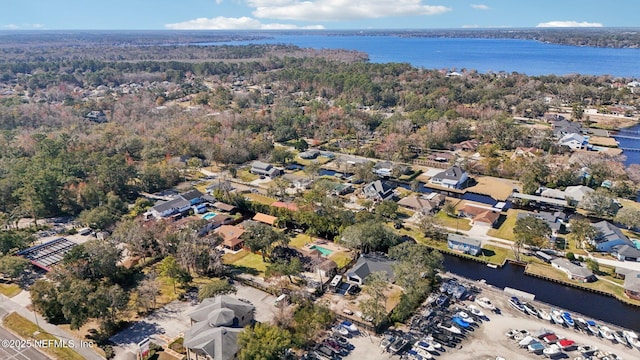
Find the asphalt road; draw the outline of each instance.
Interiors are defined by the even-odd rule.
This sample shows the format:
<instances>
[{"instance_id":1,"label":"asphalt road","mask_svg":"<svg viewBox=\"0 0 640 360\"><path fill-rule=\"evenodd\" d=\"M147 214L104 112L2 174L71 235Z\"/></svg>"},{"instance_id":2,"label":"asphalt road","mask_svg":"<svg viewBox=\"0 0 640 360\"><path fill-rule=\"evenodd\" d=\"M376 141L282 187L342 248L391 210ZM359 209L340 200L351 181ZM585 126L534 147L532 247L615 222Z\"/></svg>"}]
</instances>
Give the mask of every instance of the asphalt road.
<instances>
[{"instance_id":1,"label":"asphalt road","mask_svg":"<svg viewBox=\"0 0 640 360\"><path fill-rule=\"evenodd\" d=\"M28 347L19 348L14 346L12 347L6 347L7 343L3 340L8 340L9 342L20 341L22 340L12 334L5 329L0 326L0 359L31 360L49 360L51 359L34 348Z\"/></svg>"}]
</instances>

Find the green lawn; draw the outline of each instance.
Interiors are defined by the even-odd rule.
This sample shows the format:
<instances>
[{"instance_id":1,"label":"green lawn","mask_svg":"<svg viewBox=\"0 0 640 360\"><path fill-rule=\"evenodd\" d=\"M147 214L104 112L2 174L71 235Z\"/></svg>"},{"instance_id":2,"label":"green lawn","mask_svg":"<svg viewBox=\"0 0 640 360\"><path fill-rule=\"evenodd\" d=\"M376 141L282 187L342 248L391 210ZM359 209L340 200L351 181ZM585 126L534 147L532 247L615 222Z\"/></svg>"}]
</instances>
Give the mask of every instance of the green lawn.
<instances>
[{"instance_id":1,"label":"green lawn","mask_svg":"<svg viewBox=\"0 0 640 360\"><path fill-rule=\"evenodd\" d=\"M249 193L245 195L245 197L251 200L262 204L269 205L270 205L278 200L259 194L253 193Z\"/></svg>"},{"instance_id":2,"label":"green lawn","mask_svg":"<svg viewBox=\"0 0 640 360\"><path fill-rule=\"evenodd\" d=\"M309 235L303 234L297 234L295 237L291 238L290 243L289 241L289 246L296 248L304 248L306 244L312 241L312 239Z\"/></svg>"},{"instance_id":3,"label":"green lawn","mask_svg":"<svg viewBox=\"0 0 640 360\"><path fill-rule=\"evenodd\" d=\"M351 254L348 253L343 251L338 251L340 252L335 252L329 256L329 259L333 260L337 265L339 269L341 269L348 265L351 262L352 258Z\"/></svg>"},{"instance_id":4,"label":"green lawn","mask_svg":"<svg viewBox=\"0 0 640 360\"><path fill-rule=\"evenodd\" d=\"M45 332L40 332L34 335L39 329L34 323L16 313L11 313L4 318L3 325L25 339L46 340L59 340L56 337ZM38 349L51 355L56 359L73 360L81 360L85 358L68 347L56 347L52 346L48 347Z\"/></svg>"},{"instance_id":5,"label":"green lawn","mask_svg":"<svg viewBox=\"0 0 640 360\"><path fill-rule=\"evenodd\" d=\"M10 298L17 295L19 292L20 294L21 288L16 284L10 283L8 284L4 283L0 283L0 293Z\"/></svg>"},{"instance_id":6,"label":"green lawn","mask_svg":"<svg viewBox=\"0 0 640 360\"><path fill-rule=\"evenodd\" d=\"M242 250L235 254L225 254L223 257L223 262L226 264L234 265L234 266L250 268L254 269L261 273L265 273L267 264L262 261L262 256L259 254L255 254L245 250Z\"/></svg>"},{"instance_id":7,"label":"green lawn","mask_svg":"<svg viewBox=\"0 0 640 360\"><path fill-rule=\"evenodd\" d=\"M298 163L305 166L310 164L314 162L318 163L322 165L327 163L331 161L332 159L323 156L319 156L315 159L303 159L298 156L296 156L294 160Z\"/></svg>"},{"instance_id":8,"label":"green lawn","mask_svg":"<svg viewBox=\"0 0 640 360\"><path fill-rule=\"evenodd\" d=\"M236 177L242 181L245 182L250 182L259 179L259 176L251 173L250 174L249 170L239 170Z\"/></svg>"},{"instance_id":9,"label":"green lawn","mask_svg":"<svg viewBox=\"0 0 640 360\"><path fill-rule=\"evenodd\" d=\"M490 229L487 233L487 235L513 241L515 240L515 236L513 232L517 218L518 210L512 209L507 210L507 216L506 218L498 229Z\"/></svg>"},{"instance_id":10,"label":"green lawn","mask_svg":"<svg viewBox=\"0 0 640 360\"><path fill-rule=\"evenodd\" d=\"M502 264L509 258L515 258L512 250L501 247L490 245L483 245L483 254L479 258L487 261L494 264Z\"/></svg>"},{"instance_id":11,"label":"green lawn","mask_svg":"<svg viewBox=\"0 0 640 360\"><path fill-rule=\"evenodd\" d=\"M462 230L463 231L467 231L471 229L471 227L469 219L457 217L450 216L441 210L434 216L439 220L443 226L454 229Z\"/></svg>"}]
</instances>

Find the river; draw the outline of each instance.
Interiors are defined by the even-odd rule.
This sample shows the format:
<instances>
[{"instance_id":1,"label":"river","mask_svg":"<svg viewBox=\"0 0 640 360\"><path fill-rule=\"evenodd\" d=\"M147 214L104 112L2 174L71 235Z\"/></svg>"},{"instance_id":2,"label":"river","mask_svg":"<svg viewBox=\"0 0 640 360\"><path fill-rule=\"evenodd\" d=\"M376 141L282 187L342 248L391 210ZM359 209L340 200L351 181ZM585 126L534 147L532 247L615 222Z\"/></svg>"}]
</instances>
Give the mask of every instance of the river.
<instances>
[{"instance_id":1,"label":"river","mask_svg":"<svg viewBox=\"0 0 640 360\"><path fill-rule=\"evenodd\" d=\"M547 281L534 277L525 275L522 267L510 264L506 264L503 268L493 269L481 263L444 254L444 265L448 272L474 280L485 279L486 283L499 288L510 287L534 294L537 300L571 311L579 313L594 319L603 321L640 332L640 308L625 304L614 298Z\"/></svg>"}]
</instances>

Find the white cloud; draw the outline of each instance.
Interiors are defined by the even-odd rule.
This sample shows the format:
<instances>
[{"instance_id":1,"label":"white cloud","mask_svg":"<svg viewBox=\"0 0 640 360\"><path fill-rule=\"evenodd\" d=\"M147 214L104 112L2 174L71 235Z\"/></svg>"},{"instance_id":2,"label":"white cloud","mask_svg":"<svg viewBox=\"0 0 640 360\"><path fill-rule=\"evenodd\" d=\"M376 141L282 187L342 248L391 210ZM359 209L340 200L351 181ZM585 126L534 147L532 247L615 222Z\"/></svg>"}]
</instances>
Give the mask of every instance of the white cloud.
<instances>
[{"instance_id":1,"label":"white cloud","mask_svg":"<svg viewBox=\"0 0 640 360\"><path fill-rule=\"evenodd\" d=\"M304 21L331 21L365 19L389 17L431 15L441 14L453 10L447 7L438 5L424 5L421 0L316 0L312 1L290 0L247 0L248 5L255 8L253 15L258 18L265 18Z\"/></svg>"},{"instance_id":2,"label":"white cloud","mask_svg":"<svg viewBox=\"0 0 640 360\"><path fill-rule=\"evenodd\" d=\"M549 21L551 22L540 23L535 27L603 27L603 24L601 23L579 22L575 21Z\"/></svg>"},{"instance_id":3,"label":"white cloud","mask_svg":"<svg viewBox=\"0 0 640 360\"><path fill-rule=\"evenodd\" d=\"M465 25L462 25L462 28L467 29L475 29L482 28L486 29L505 28L511 28L514 26L508 25L489 25L483 26L475 24L469 24Z\"/></svg>"},{"instance_id":4,"label":"white cloud","mask_svg":"<svg viewBox=\"0 0 640 360\"><path fill-rule=\"evenodd\" d=\"M6 24L2 26L5 30L6 29L12 30L19 29L19 26L15 24Z\"/></svg>"},{"instance_id":5,"label":"white cloud","mask_svg":"<svg viewBox=\"0 0 640 360\"><path fill-rule=\"evenodd\" d=\"M25 29L42 29L46 26L43 24L19 24L21 25L13 24L7 24L0 26L4 29L12 30Z\"/></svg>"},{"instance_id":6,"label":"white cloud","mask_svg":"<svg viewBox=\"0 0 640 360\"><path fill-rule=\"evenodd\" d=\"M170 24L164 24L167 29L182 30L260 30L269 30L302 29L323 29L323 25L312 25L302 27L290 24L281 24L275 23L265 24L253 18L247 17L232 18L228 17L217 17L213 18L199 18L182 22Z\"/></svg>"},{"instance_id":7,"label":"white cloud","mask_svg":"<svg viewBox=\"0 0 640 360\"><path fill-rule=\"evenodd\" d=\"M489 6L482 4L471 4L470 6L475 9L480 10L488 10L490 9Z\"/></svg>"}]
</instances>

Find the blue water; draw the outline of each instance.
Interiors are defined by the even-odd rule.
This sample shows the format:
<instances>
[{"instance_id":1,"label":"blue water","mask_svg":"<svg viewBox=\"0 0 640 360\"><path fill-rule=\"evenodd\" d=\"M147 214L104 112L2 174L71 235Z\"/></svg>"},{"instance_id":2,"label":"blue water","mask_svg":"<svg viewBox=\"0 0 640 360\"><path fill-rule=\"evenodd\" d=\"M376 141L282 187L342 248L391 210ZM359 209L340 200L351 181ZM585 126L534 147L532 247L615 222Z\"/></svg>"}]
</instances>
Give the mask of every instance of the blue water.
<instances>
[{"instance_id":1,"label":"blue water","mask_svg":"<svg viewBox=\"0 0 640 360\"><path fill-rule=\"evenodd\" d=\"M334 252L333 251L323 247L316 245L314 245L309 248L313 250L317 250L323 255L321 256L325 256L325 257L330 255Z\"/></svg>"},{"instance_id":2,"label":"blue water","mask_svg":"<svg viewBox=\"0 0 640 360\"><path fill-rule=\"evenodd\" d=\"M620 148L623 148L623 154L626 158L625 165L640 164L640 123L638 125L622 130L618 134L625 137L618 137L614 136L618 142ZM637 149L635 151L631 149Z\"/></svg>"},{"instance_id":3,"label":"blue water","mask_svg":"<svg viewBox=\"0 0 640 360\"><path fill-rule=\"evenodd\" d=\"M206 213L202 218L205 220L208 220L216 216L216 213L212 212L210 212Z\"/></svg>"},{"instance_id":4,"label":"blue water","mask_svg":"<svg viewBox=\"0 0 640 360\"><path fill-rule=\"evenodd\" d=\"M263 34L272 37L268 39L218 43L203 43L199 45L210 45L229 44L233 45L254 44L291 44L306 48L327 49L345 49L362 51L369 55L369 60L374 63L409 63L417 67L454 70L473 69L483 73L500 71L524 73L530 75L563 75L577 73L589 75L610 75L622 77L640 77L640 49L619 49L569 46L549 44L530 40L482 39L432 38L385 36L330 36L320 33L314 34Z\"/></svg>"}]
</instances>

